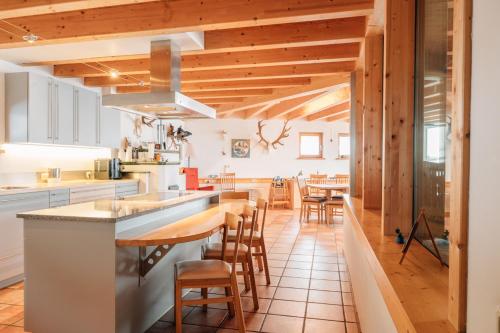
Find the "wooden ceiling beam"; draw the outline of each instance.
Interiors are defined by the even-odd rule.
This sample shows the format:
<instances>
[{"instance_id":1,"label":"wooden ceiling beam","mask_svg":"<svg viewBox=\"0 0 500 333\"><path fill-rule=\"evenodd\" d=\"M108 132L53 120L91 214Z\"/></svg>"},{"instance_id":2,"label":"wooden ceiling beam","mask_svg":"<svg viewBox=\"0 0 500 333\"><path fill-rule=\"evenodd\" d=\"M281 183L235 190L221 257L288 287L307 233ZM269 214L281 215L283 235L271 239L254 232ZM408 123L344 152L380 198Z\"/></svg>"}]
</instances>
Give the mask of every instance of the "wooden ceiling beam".
<instances>
[{"instance_id":1,"label":"wooden ceiling beam","mask_svg":"<svg viewBox=\"0 0 500 333\"><path fill-rule=\"evenodd\" d=\"M214 98L237 97L245 97L267 95L271 94L274 90L270 88L264 88L262 89L253 89L231 90L205 91L194 91L187 94L189 96L193 98ZM123 87L117 87L116 92L119 93L129 93L150 92L149 86L140 87L132 86L125 86Z\"/></svg>"},{"instance_id":2,"label":"wooden ceiling beam","mask_svg":"<svg viewBox=\"0 0 500 333\"><path fill-rule=\"evenodd\" d=\"M210 70L182 72L181 78L183 82L201 82L224 81L272 78L303 77L321 76L330 75L338 73L348 73L355 69L355 61L349 61L347 62L336 62L320 64L308 64L290 65L247 68L241 68L222 70Z\"/></svg>"},{"instance_id":3,"label":"wooden ceiling beam","mask_svg":"<svg viewBox=\"0 0 500 333\"><path fill-rule=\"evenodd\" d=\"M181 76L182 82L199 82L230 81L264 79L292 78L301 77L324 76L339 73L348 73L354 70L355 62L337 62L321 64L314 64L287 66L260 67L249 69L240 68L224 70L212 70L183 72ZM84 84L88 86L109 86L132 85L137 84L141 81L148 84L150 80L149 74L137 74L129 76L125 75L115 78L108 75L96 77L84 77Z\"/></svg>"},{"instance_id":4,"label":"wooden ceiling beam","mask_svg":"<svg viewBox=\"0 0 500 333\"><path fill-rule=\"evenodd\" d=\"M310 79L312 84L306 86L277 89L271 95L246 98L244 102L225 106L219 109L219 113L226 113L230 114L238 111L260 106L263 106L269 103L275 103L294 98L314 94L332 89L337 86L340 87L349 85L349 75L341 74Z\"/></svg>"},{"instance_id":5,"label":"wooden ceiling beam","mask_svg":"<svg viewBox=\"0 0 500 333\"><path fill-rule=\"evenodd\" d=\"M235 90L258 89L263 88L283 88L300 87L305 86L311 83L311 78L285 78L283 79L263 79L253 80L231 81L205 82L199 83L189 82L185 83L181 83L181 91L186 93L194 91L215 91L232 89Z\"/></svg>"},{"instance_id":6,"label":"wooden ceiling beam","mask_svg":"<svg viewBox=\"0 0 500 333\"><path fill-rule=\"evenodd\" d=\"M304 118L312 114L325 110L325 109L338 104L350 98L350 86L342 86L337 89L328 93L323 95L298 109L288 114L287 117L288 120L296 120Z\"/></svg>"},{"instance_id":7,"label":"wooden ceiling beam","mask_svg":"<svg viewBox=\"0 0 500 333\"><path fill-rule=\"evenodd\" d=\"M87 40L106 39L129 36L139 36L174 33L190 31L207 31L225 29L231 29L312 21L356 17L370 15L373 10L373 0L340 0L333 2L329 0L288 1L285 7L282 1L254 0L210 1L188 0L179 0L175 1L158 1L128 5L70 11L48 14L10 18L9 23L27 30L41 37L38 44L51 44ZM2 33L0 37L0 47L6 48L19 47L29 45L17 35ZM207 34L205 38L205 45L210 49L217 43L218 35Z\"/></svg>"},{"instance_id":8,"label":"wooden ceiling beam","mask_svg":"<svg viewBox=\"0 0 500 333\"><path fill-rule=\"evenodd\" d=\"M350 114L348 113L342 113L337 115L331 116L325 119L325 121L329 122L342 121L340 120L349 121L350 118Z\"/></svg>"},{"instance_id":9,"label":"wooden ceiling beam","mask_svg":"<svg viewBox=\"0 0 500 333\"><path fill-rule=\"evenodd\" d=\"M134 4L156 1L158 0L108 0L104 1L100 0L28 0L2 0L0 11L0 19L47 14L79 10L86 10L94 8Z\"/></svg>"},{"instance_id":10,"label":"wooden ceiling beam","mask_svg":"<svg viewBox=\"0 0 500 333\"><path fill-rule=\"evenodd\" d=\"M225 104L238 103L243 101L245 97L228 97L224 98L194 98L198 101L202 103L218 104L220 105Z\"/></svg>"},{"instance_id":11,"label":"wooden ceiling beam","mask_svg":"<svg viewBox=\"0 0 500 333\"><path fill-rule=\"evenodd\" d=\"M274 103L268 103L268 104L247 110L243 110L239 112L242 113L244 113L244 117L245 119L249 119L257 116L265 112L270 108L273 107Z\"/></svg>"},{"instance_id":12,"label":"wooden ceiling beam","mask_svg":"<svg viewBox=\"0 0 500 333\"><path fill-rule=\"evenodd\" d=\"M364 38L366 29L366 18L362 16L338 19L273 25L265 26L256 26L232 29L225 29L205 32L205 53L229 52L290 47L299 47L325 45L361 42Z\"/></svg>"},{"instance_id":13,"label":"wooden ceiling beam","mask_svg":"<svg viewBox=\"0 0 500 333\"><path fill-rule=\"evenodd\" d=\"M319 93L304 96L288 100L282 101L276 104L271 108L267 110L266 117L268 119L278 118L284 116L289 113L299 108L318 97L325 93L323 92L317 92Z\"/></svg>"},{"instance_id":14,"label":"wooden ceiling beam","mask_svg":"<svg viewBox=\"0 0 500 333\"><path fill-rule=\"evenodd\" d=\"M329 107L321 111L312 114L306 117L308 121L313 121L322 120L329 117L340 114L346 113L350 111L350 101L345 101L345 102Z\"/></svg>"},{"instance_id":15,"label":"wooden ceiling beam","mask_svg":"<svg viewBox=\"0 0 500 333\"><path fill-rule=\"evenodd\" d=\"M359 54L359 43L350 43L334 45L284 48L269 50L260 50L236 52L214 53L202 53L182 56L181 71L229 69L236 68L258 67L284 65L313 64L317 63L351 61L355 60ZM92 61L92 59L83 59L78 63L54 64L53 75L63 77L81 77L100 76L113 70L117 71L123 74L147 74L150 70L150 64L149 55L145 56L138 55L138 58L106 61Z\"/></svg>"}]
</instances>

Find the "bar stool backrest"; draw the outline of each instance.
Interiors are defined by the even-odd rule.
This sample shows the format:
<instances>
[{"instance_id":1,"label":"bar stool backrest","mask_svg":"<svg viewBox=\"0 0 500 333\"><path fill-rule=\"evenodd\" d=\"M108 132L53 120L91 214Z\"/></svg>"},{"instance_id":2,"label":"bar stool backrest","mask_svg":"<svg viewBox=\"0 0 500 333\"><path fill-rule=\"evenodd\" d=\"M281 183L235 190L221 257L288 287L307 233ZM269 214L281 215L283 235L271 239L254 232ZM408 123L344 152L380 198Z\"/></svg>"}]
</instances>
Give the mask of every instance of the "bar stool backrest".
<instances>
[{"instance_id":1,"label":"bar stool backrest","mask_svg":"<svg viewBox=\"0 0 500 333\"><path fill-rule=\"evenodd\" d=\"M256 204L257 210L257 221L258 221L261 210L262 212L262 221L260 225L260 229L261 235L262 235L264 231L265 223L267 212L268 202L261 198L260 197L257 201L257 206Z\"/></svg>"},{"instance_id":2,"label":"bar stool backrest","mask_svg":"<svg viewBox=\"0 0 500 333\"><path fill-rule=\"evenodd\" d=\"M225 216L225 220L223 237L222 244L221 260L225 262L225 254L227 246L227 234L229 229L229 225L237 224L237 228L236 237L234 243L235 243L233 255L233 258L238 258L238 253L239 245L242 241L243 229L243 222L238 215L226 211ZM236 264L239 260L233 260L232 265L232 269L231 274L236 274Z\"/></svg>"}]
</instances>

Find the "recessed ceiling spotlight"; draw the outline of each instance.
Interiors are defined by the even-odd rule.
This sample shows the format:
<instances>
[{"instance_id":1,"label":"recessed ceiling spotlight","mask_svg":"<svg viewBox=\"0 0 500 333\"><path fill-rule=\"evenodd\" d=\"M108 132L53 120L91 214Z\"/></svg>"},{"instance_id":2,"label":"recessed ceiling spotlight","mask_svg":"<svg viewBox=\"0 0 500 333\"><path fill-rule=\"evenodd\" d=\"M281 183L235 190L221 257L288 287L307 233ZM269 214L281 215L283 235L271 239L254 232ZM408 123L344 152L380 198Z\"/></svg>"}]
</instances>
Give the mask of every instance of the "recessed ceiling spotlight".
<instances>
[{"instance_id":1,"label":"recessed ceiling spotlight","mask_svg":"<svg viewBox=\"0 0 500 333\"><path fill-rule=\"evenodd\" d=\"M119 76L119 72L115 70L113 70L110 72L110 76L113 78L117 78Z\"/></svg>"},{"instance_id":2,"label":"recessed ceiling spotlight","mask_svg":"<svg viewBox=\"0 0 500 333\"><path fill-rule=\"evenodd\" d=\"M29 34L22 37L24 41L29 42L27 43L32 43L36 42L39 38L39 36L32 34L34 33L29 33Z\"/></svg>"},{"instance_id":3,"label":"recessed ceiling spotlight","mask_svg":"<svg viewBox=\"0 0 500 333\"><path fill-rule=\"evenodd\" d=\"M145 82L141 80L141 81L138 82L138 85L142 87L145 85Z\"/></svg>"}]
</instances>

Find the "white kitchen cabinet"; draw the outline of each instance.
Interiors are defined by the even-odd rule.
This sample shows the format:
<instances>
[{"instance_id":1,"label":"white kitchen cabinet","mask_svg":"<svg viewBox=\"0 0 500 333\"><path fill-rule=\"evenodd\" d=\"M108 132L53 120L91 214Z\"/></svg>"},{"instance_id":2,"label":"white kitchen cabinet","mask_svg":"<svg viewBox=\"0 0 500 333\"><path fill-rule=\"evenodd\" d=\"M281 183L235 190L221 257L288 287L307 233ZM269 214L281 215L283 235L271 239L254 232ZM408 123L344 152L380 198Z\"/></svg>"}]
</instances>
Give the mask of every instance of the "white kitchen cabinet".
<instances>
[{"instance_id":1,"label":"white kitchen cabinet","mask_svg":"<svg viewBox=\"0 0 500 333\"><path fill-rule=\"evenodd\" d=\"M23 256L23 250L24 246L23 239L23 220L16 217L16 213L48 208L49 206L49 191L7 195L0 195L0 288L18 281L22 279L24 261Z\"/></svg>"},{"instance_id":2,"label":"white kitchen cabinet","mask_svg":"<svg viewBox=\"0 0 500 333\"><path fill-rule=\"evenodd\" d=\"M100 107L99 111L98 132L99 133L98 140L98 145L104 147L115 148L119 148L121 144L121 136L120 111L112 108L104 107Z\"/></svg>"},{"instance_id":3,"label":"white kitchen cabinet","mask_svg":"<svg viewBox=\"0 0 500 333\"><path fill-rule=\"evenodd\" d=\"M40 143L73 144L73 88L69 85L45 76L28 73L7 73L6 78L6 100L7 122L7 142L18 143Z\"/></svg>"},{"instance_id":4,"label":"white kitchen cabinet","mask_svg":"<svg viewBox=\"0 0 500 333\"><path fill-rule=\"evenodd\" d=\"M73 130L74 122L73 88L71 85L58 81L54 81L52 88L52 93L53 101L52 105L53 115L53 143L67 145L73 144L74 140Z\"/></svg>"},{"instance_id":5,"label":"white kitchen cabinet","mask_svg":"<svg viewBox=\"0 0 500 333\"><path fill-rule=\"evenodd\" d=\"M78 188L70 188L70 204L82 203L102 199L113 199L115 196L115 184L105 185L88 187Z\"/></svg>"},{"instance_id":6,"label":"white kitchen cabinet","mask_svg":"<svg viewBox=\"0 0 500 333\"><path fill-rule=\"evenodd\" d=\"M115 194L115 198L120 198L132 195L134 195L138 194L139 190L139 186L138 182L134 182L132 183L128 183L118 184L116 185Z\"/></svg>"},{"instance_id":7,"label":"white kitchen cabinet","mask_svg":"<svg viewBox=\"0 0 500 333\"><path fill-rule=\"evenodd\" d=\"M96 146L98 139L97 125L98 105L99 101L97 93L81 88L74 88L74 89L75 120L74 133L74 143L78 145L89 146Z\"/></svg>"},{"instance_id":8,"label":"white kitchen cabinet","mask_svg":"<svg viewBox=\"0 0 500 333\"><path fill-rule=\"evenodd\" d=\"M47 77L35 75L29 75L28 90L28 142L41 143L52 143L54 130L53 127L54 122L53 101L52 95L53 93L53 80Z\"/></svg>"}]
</instances>

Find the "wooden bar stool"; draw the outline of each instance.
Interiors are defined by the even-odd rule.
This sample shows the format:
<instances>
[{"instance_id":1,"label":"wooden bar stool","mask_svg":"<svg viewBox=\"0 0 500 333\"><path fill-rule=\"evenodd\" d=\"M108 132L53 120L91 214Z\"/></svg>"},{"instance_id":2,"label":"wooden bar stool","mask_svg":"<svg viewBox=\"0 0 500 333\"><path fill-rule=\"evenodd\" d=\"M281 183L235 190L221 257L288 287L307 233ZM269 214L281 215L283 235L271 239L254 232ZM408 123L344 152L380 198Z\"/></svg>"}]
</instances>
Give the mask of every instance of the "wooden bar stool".
<instances>
[{"instance_id":1,"label":"wooden bar stool","mask_svg":"<svg viewBox=\"0 0 500 333\"><path fill-rule=\"evenodd\" d=\"M268 202L263 199L258 199L256 207L257 209L256 217L257 223L253 234L253 238L250 242L250 236L244 233L243 234L243 241L247 246L251 243L251 247L256 250L252 250L252 256L257 258L258 268L259 266L259 271L265 271L267 286L271 283L266 249L264 235L265 222L267 213ZM228 235L228 242L235 242L236 238L236 230L229 230ZM262 216L261 223L259 225L259 217Z\"/></svg>"},{"instance_id":2,"label":"wooden bar stool","mask_svg":"<svg viewBox=\"0 0 500 333\"><path fill-rule=\"evenodd\" d=\"M243 275L245 284L245 290L252 290L253 301L255 310L259 309L258 297L253 264L251 247L248 245L253 243L253 236L257 219L257 210L253 207L247 204L246 203L244 210L247 214L251 211L252 217L249 232L249 237L246 242L242 236L243 241L239 242L238 256L236 258L232 255L236 242L230 243L227 244L225 257L228 262L236 262L242 264L242 271L237 272L238 275ZM214 242L213 243L209 243L202 246L202 260L211 260L215 258L220 258L224 243ZM206 288L202 288L202 294L204 297L208 297L208 292ZM243 222L244 226L248 223Z\"/></svg>"},{"instance_id":3,"label":"wooden bar stool","mask_svg":"<svg viewBox=\"0 0 500 333\"><path fill-rule=\"evenodd\" d=\"M221 191L224 192L231 191L229 192L234 192L235 190L235 173L221 173L220 175L220 179Z\"/></svg>"},{"instance_id":4,"label":"wooden bar stool","mask_svg":"<svg viewBox=\"0 0 500 333\"><path fill-rule=\"evenodd\" d=\"M182 307L185 305L197 305L202 304L205 308L208 304L217 303L227 303L230 316L236 315L239 331L243 333L246 331L241 303L236 275L236 259L230 264L225 260L228 253L234 258L238 258L242 234L243 224L237 215L226 212L224 230L222 244L222 250L219 258L208 260L191 260L178 262L175 266L175 311L176 333L182 333ZM225 287L225 297L220 297L182 300L182 288L201 288L206 290L213 287ZM227 232L229 224L237 224L237 230L236 241L229 252L227 249Z\"/></svg>"}]
</instances>

